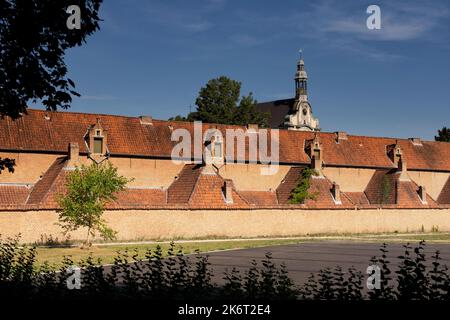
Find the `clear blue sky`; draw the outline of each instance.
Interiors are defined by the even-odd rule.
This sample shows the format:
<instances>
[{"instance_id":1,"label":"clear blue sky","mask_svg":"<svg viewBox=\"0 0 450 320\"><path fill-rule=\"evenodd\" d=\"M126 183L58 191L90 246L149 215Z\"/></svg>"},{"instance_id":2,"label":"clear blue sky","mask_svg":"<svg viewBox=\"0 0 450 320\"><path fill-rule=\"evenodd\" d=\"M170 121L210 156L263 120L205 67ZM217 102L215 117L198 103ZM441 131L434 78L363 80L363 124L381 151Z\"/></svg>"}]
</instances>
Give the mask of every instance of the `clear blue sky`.
<instances>
[{"instance_id":1,"label":"clear blue sky","mask_svg":"<svg viewBox=\"0 0 450 320\"><path fill-rule=\"evenodd\" d=\"M191 104L193 109L198 90L210 79L224 74L243 83L242 95L251 91L259 102L294 96L294 75L299 48L303 48L309 79L309 99L324 131L344 130L351 134L432 139L437 129L450 124L450 4L449 0L419 1L331 1L186 0L105 0L101 10L101 30L89 39L87 45L68 51L67 60L70 70L69 76L77 83L77 90L84 96L75 99L71 111L119 114L134 116L146 114L161 119L188 112ZM366 25L366 9L371 3L381 6L381 30L367 30Z\"/></svg>"}]
</instances>

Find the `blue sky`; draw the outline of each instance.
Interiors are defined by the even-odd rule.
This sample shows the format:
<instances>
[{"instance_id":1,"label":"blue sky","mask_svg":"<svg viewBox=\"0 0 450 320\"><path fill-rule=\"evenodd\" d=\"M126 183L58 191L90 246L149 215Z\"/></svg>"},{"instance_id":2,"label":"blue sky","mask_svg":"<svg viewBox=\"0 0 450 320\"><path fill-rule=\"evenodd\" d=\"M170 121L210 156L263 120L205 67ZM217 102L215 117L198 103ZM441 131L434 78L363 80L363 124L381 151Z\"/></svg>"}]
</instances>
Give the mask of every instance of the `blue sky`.
<instances>
[{"instance_id":1,"label":"blue sky","mask_svg":"<svg viewBox=\"0 0 450 320\"><path fill-rule=\"evenodd\" d=\"M437 129L450 124L450 4L449 0L419 1L333 1L189 0L120 0L110 1L106 0L101 10L101 30L89 39L86 45L69 51L66 58L70 70L69 77L74 80L82 97L74 99L71 111L106 113L136 116L145 114L161 119L188 112L191 104L193 109L198 90L211 78L225 75L242 82L242 94L252 92L259 102L294 96L293 80L299 48L303 48L309 79L309 99L324 131L344 130L351 134L400 137L420 137L431 140ZM366 29L367 6L375 3L381 7L381 30Z\"/></svg>"}]
</instances>

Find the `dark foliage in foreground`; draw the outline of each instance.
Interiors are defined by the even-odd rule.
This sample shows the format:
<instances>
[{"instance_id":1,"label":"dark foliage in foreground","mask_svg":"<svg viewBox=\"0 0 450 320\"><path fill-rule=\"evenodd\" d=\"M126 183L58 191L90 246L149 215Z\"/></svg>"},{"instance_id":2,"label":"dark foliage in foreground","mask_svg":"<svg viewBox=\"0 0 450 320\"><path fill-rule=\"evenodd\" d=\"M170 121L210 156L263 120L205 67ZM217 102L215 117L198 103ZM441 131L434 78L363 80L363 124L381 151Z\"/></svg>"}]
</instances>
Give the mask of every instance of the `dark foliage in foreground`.
<instances>
[{"instance_id":1,"label":"dark foliage in foreground","mask_svg":"<svg viewBox=\"0 0 450 320\"><path fill-rule=\"evenodd\" d=\"M267 253L260 266L253 260L251 266L244 274L234 268L226 272L224 276L225 284L221 287L214 286L212 282L212 271L206 255L196 255L194 259L184 255L180 249L177 253L173 243L168 251L168 258L163 258L163 253L160 247L146 252L144 259L139 258L136 251L127 251L118 253L112 266L108 270L101 266L101 261L90 257L77 264L82 268L81 279L81 289L68 290L67 280L73 278L73 272L67 270L75 263L66 257L60 271L54 271L47 265L36 268L35 264L36 252L35 248L20 247L18 238L0 241L0 297L12 298L16 297L36 299L50 298L57 299L73 298L86 299L96 298L169 299L259 299L279 300L294 299L359 300L363 299L380 300L402 300L407 299L450 300L450 278L447 267L441 264L439 252L432 255L432 264L425 264L424 241L414 248L405 245L405 253L399 257L400 262L394 279L387 258L387 248L385 244L380 248L381 256L371 258L370 263L378 266L381 271L380 289L364 290L366 280L361 272L352 267L345 271L338 266L333 269L328 268L310 276L309 280L301 287L295 287L284 264L278 266L274 264L271 254Z\"/></svg>"}]
</instances>

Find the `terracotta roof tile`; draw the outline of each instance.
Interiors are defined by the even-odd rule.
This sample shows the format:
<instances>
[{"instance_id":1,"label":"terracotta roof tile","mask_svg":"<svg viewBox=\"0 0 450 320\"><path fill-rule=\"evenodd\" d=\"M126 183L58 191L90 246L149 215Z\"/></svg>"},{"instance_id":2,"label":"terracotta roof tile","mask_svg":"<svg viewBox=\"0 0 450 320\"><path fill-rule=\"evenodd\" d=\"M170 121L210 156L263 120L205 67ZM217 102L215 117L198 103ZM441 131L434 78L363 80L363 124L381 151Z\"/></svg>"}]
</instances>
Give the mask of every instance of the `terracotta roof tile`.
<instances>
[{"instance_id":1,"label":"terracotta roof tile","mask_svg":"<svg viewBox=\"0 0 450 320\"><path fill-rule=\"evenodd\" d=\"M277 200L277 196L276 192L270 191L239 191L239 193L242 197L246 199L248 203L258 206L271 206L276 205L278 204Z\"/></svg>"},{"instance_id":2,"label":"terracotta roof tile","mask_svg":"<svg viewBox=\"0 0 450 320\"><path fill-rule=\"evenodd\" d=\"M67 157L59 157L54 162L44 174L40 180L35 184L32 190L28 199L27 204L38 204L44 201L49 192L54 191L55 182L59 181L58 177L62 174L62 170L65 165L67 161Z\"/></svg>"},{"instance_id":3,"label":"terracotta roof tile","mask_svg":"<svg viewBox=\"0 0 450 320\"><path fill-rule=\"evenodd\" d=\"M177 142L171 141L171 134L174 129L184 128L193 134L194 123L182 122L153 120L152 125L141 124L139 118L119 116L62 112L49 112L29 109L28 114L17 120L13 121L8 117L0 120L0 131L8 133L0 136L0 150L19 150L66 153L68 144L72 142L78 142L81 152L87 152L83 138L89 126L96 123L98 117L102 125L108 132L108 148L112 155L122 155L156 157L170 157L172 149ZM403 154L410 169L418 169L444 171L450 171L450 142L435 142L423 141L421 145L413 144L410 140L402 139L356 136L348 135L348 139L337 142L335 133L319 132L318 136L323 146L323 157L325 165L383 168L394 168L393 164L386 153L387 146L398 143L403 150ZM315 133L289 130L280 130L280 163L307 164L310 160L304 149L305 141L313 139ZM209 128L217 128L226 136L226 129L236 129L247 130L242 126L236 126L213 124L203 124L203 131ZM44 117L49 114L49 121ZM249 146L246 142L246 151Z\"/></svg>"},{"instance_id":4,"label":"terracotta roof tile","mask_svg":"<svg viewBox=\"0 0 450 320\"><path fill-rule=\"evenodd\" d=\"M314 197L314 199L307 199L304 204L306 208L320 208L342 206L352 206L352 202L347 198L342 195L341 198L341 205L335 202L331 193L332 186L332 182L325 177L321 176L312 176L310 179L310 186L308 193ZM279 204L289 204L292 192L298 184L301 177L301 173L304 168L300 167L292 167L288 172L276 191Z\"/></svg>"},{"instance_id":5,"label":"terracotta roof tile","mask_svg":"<svg viewBox=\"0 0 450 320\"><path fill-rule=\"evenodd\" d=\"M161 189L134 188L128 188L123 191L117 194L117 199L111 203L106 205L106 208L111 209L122 208L131 207L129 208L148 206L159 206L166 205L166 191Z\"/></svg>"},{"instance_id":6,"label":"terracotta roof tile","mask_svg":"<svg viewBox=\"0 0 450 320\"><path fill-rule=\"evenodd\" d=\"M346 192L342 194L347 197L350 201L351 202L356 205L367 204L369 204L369 201L366 196L364 192Z\"/></svg>"},{"instance_id":7,"label":"terracotta roof tile","mask_svg":"<svg viewBox=\"0 0 450 320\"><path fill-rule=\"evenodd\" d=\"M393 205L404 208L437 207L438 205L427 193L427 203L422 203L419 197L419 186L413 181L400 180L400 173L395 169L391 170L377 170L374 174L367 187L366 188L365 193L370 204ZM388 193L387 198L386 196L383 202L383 188L382 186L384 183L389 186L385 189Z\"/></svg>"},{"instance_id":8,"label":"terracotta roof tile","mask_svg":"<svg viewBox=\"0 0 450 320\"><path fill-rule=\"evenodd\" d=\"M368 184L364 192L368 200L372 204L395 204L395 177L393 173L397 170L376 170Z\"/></svg>"},{"instance_id":9,"label":"terracotta roof tile","mask_svg":"<svg viewBox=\"0 0 450 320\"><path fill-rule=\"evenodd\" d=\"M232 189L232 195L233 203L226 203L224 193L224 179L217 174L213 173L211 174L202 172L198 178L194 189L189 200L189 207L214 208L214 209L221 208L248 208L249 206L248 202L236 191L234 187Z\"/></svg>"},{"instance_id":10,"label":"terracotta roof tile","mask_svg":"<svg viewBox=\"0 0 450 320\"><path fill-rule=\"evenodd\" d=\"M334 200L331 192L332 186L332 182L324 177L312 176L310 179L310 187L308 191L314 198L305 200L305 205L309 208L319 208L342 207L352 207L352 204L349 199L345 197L341 194L341 204L337 204Z\"/></svg>"},{"instance_id":11,"label":"terracotta roof tile","mask_svg":"<svg viewBox=\"0 0 450 320\"><path fill-rule=\"evenodd\" d=\"M291 194L293 190L297 185L301 177L301 173L304 168L302 167L291 167L282 181L276 190L277 197L278 203L283 204L288 204L291 198Z\"/></svg>"},{"instance_id":12,"label":"terracotta roof tile","mask_svg":"<svg viewBox=\"0 0 450 320\"><path fill-rule=\"evenodd\" d=\"M177 179L173 181L173 182L168 189L167 194L167 202L170 204L187 204L194 188L197 180L201 172L201 167L197 165L193 164L188 164L190 165L185 165L179 174Z\"/></svg>"},{"instance_id":13,"label":"terracotta roof tile","mask_svg":"<svg viewBox=\"0 0 450 320\"><path fill-rule=\"evenodd\" d=\"M440 194L438 198L437 202L443 204L450 204L450 177L449 177Z\"/></svg>"},{"instance_id":14,"label":"terracotta roof tile","mask_svg":"<svg viewBox=\"0 0 450 320\"><path fill-rule=\"evenodd\" d=\"M25 204L29 194L30 190L30 188L26 186L1 185L0 186L0 206L7 205L21 205Z\"/></svg>"}]
</instances>

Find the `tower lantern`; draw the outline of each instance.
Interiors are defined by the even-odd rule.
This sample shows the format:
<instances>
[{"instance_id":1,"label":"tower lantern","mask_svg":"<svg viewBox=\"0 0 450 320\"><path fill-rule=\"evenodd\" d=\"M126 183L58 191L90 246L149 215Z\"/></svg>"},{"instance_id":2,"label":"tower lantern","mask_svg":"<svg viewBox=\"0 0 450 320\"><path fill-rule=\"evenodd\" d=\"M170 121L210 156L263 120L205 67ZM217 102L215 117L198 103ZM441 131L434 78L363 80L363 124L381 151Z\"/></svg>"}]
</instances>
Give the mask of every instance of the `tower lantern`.
<instances>
[{"instance_id":1,"label":"tower lantern","mask_svg":"<svg viewBox=\"0 0 450 320\"><path fill-rule=\"evenodd\" d=\"M296 98L296 100L301 101L307 101L307 74L305 70L304 64L304 60L302 58L298 61L297 66L297 70L295 76Z\"/></svg>"}]
</instances>

